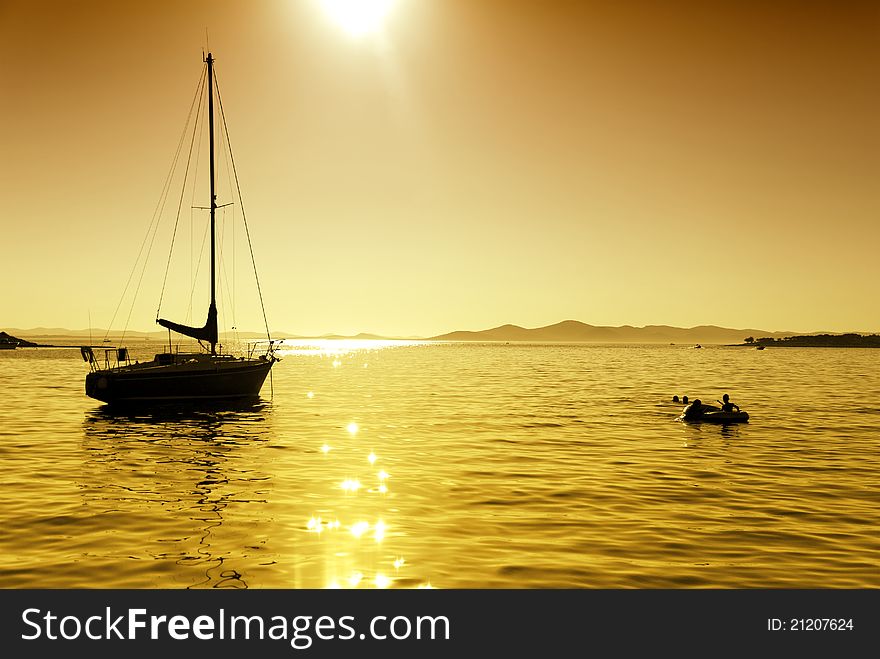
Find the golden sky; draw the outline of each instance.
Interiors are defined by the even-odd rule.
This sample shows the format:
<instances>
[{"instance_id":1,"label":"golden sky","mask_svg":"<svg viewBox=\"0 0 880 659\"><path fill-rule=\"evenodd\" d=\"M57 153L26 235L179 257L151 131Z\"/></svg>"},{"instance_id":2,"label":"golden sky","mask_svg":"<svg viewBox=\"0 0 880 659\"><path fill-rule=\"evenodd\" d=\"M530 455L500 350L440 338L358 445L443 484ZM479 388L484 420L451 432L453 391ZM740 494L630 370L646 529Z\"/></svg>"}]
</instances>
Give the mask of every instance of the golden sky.
<instances>
[{"instance_id":1,"label":"golden sky","mask_svg":"<svg viewBox=\"0 0 880 659\"><path fill-rule=\"evenodd\" d=\"M354 35L334 20L318 0L145 2L0 0L0 327L105 327L110 322L163 186L201 70L206 34L214 55L271 329L306 334L369 332L419 336L512 323L532 327L572 318L596 325L703 324L795 331L880 331L880 84L880 2L796 2L536 2L521 0L395 0L377 31ZM156 243L151 261L128 327L152 331L168 246ZM259 330L263 320L237 288L237 327ZM245 247L236 256L237 269L246 273Z\"/></svg>"}]
</instances>

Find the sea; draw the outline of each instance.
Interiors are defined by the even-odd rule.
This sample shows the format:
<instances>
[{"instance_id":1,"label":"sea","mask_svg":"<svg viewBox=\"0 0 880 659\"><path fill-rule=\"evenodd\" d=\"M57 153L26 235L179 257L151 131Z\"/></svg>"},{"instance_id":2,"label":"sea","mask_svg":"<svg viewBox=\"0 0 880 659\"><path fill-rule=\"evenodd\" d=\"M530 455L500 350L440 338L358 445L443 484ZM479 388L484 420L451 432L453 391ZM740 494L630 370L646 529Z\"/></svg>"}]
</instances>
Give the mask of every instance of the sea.
<instances>
[{"instance_id":1,"label":"sea","mask_svg":"<svg viewBox=\"0 0 880 659\"><path fill-rule=\"evenodd\" d=\"M28 348L0 352L0 586L7 588L329 588L648 589L879 588L880 579L880 351L870 349L754 348L724 346L461 343L326 340L285 342L257 403L226 410L181 408L116 412L83 394L87 368L77 348ZM750 415L748 423L725 425L681 423L676 395L713 403L725 393ZM144 345L132 351L145 357L162 347Z\"/></svg>"}]
</instances>

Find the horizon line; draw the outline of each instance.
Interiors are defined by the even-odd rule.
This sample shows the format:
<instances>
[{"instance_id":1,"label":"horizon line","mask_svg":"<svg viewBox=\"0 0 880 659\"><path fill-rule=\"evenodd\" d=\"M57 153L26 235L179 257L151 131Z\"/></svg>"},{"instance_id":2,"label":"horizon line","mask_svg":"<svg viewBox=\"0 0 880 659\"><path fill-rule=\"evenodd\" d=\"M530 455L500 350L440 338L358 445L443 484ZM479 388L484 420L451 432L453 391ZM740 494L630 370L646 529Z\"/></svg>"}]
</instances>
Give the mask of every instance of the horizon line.
<instances>
[{"instance_id":1,"label":"horizon line","mask_svg":"<svg viewBox=\"0 0 880 659\"><path fill-rule=\"evenodd\" d=\"M269 337L278 336L289 339L326 339L335 338L354 339L365 336L393 340L428 340L438 337L461 333L474 334L505 329L531 331L548 329L567 324L576 324L595 329L625 329L642 330L658 328L673 330L690 331L704 329L744 332L763 332L769 334L877 334L877 331L863 330L848 330L844 331L818 330L801 331L795 330L771 330L754 327L729 327L712 324L703 324L687 327L664 324L628 325L596 325L573 319L567 319L546 325L528 327L511 323L505 323L478 330L458 329L425 336L417 335L387 334L368 331L360 331L353 334L347 334L331 331L318 334L292 332L277 330L269 333ZM47 336L66 333L81 334L90 332L107 335L132 334L148 335L165 334L167 330L148 330L140 329L110 330L99 327L89 327L78 329L37 326L28 328L12 327L0 330ZM264 331L238 330L227 330L220 333L228 336L234 333L241 335L266 336Z\"/></svg>"}]
</instances>

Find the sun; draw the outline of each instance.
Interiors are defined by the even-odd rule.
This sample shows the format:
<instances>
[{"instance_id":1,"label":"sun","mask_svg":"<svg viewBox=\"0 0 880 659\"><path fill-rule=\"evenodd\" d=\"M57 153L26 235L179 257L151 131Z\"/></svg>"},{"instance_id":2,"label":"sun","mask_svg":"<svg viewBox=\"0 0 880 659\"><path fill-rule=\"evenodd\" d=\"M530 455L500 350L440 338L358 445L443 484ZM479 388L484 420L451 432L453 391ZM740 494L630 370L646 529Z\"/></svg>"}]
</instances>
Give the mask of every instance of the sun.
<instances>
[{"instance_id":1,"label":"sun","mask_svg":"<svg viewBox=\"0 0 880 659\"><path fill-rule=\"evenodd\" d=\"M320 4L325 12L336 24L353 37L361 37L375 32L381 28L385 19L395 4L397 0L320 0Z\"/></svg>"}]
</instances>

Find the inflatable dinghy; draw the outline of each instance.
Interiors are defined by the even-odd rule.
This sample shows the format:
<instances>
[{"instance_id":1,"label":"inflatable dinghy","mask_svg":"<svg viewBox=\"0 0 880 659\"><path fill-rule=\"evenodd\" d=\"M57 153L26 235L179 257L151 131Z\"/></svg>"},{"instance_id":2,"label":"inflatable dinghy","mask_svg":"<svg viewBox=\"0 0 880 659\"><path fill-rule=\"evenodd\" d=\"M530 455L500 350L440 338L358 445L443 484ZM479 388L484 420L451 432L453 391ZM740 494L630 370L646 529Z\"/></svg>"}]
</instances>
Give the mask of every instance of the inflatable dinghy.
<instances>
[{"instance_id":1,"label":"inflatable dinghy","mask_svg":"<svg viewBox=\"0 0 880 659\"><path fill-rule=\"evenodd\" d=\"M724 412L720 411L711 411L702 413L695 421L714 423L742 423L748 421L749 417L748 412L740 411Z\"/></svg>"},{"instance_id":2,"label":"inflatable dinghy","mask_svg":"<svg viewBox=\"0 0 880 659\"><path fill-rule=\"evenodd\" d=\"M738 411L724 412L718 407L713 405L701 404L700 412L686 417L684 413L675 420L692 423L700 423L705 422L709 423L728 424L748 422L749 416L747 412L743 411ZM692 406L686 409L687 412Z\"/></svg>"}]
</instances>

